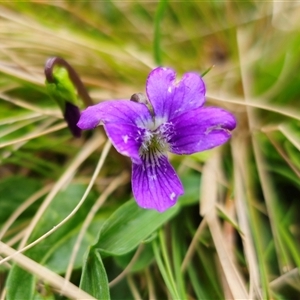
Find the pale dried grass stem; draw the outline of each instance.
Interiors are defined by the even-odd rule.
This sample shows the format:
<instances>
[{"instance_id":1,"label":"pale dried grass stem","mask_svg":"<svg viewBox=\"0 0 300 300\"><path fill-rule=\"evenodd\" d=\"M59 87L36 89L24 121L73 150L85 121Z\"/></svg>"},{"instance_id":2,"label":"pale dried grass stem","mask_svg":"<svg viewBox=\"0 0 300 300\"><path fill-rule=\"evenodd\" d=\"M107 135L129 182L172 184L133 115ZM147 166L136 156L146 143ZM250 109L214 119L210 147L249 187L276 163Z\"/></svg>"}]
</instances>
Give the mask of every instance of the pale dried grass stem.
<instances>
[{"instance_id":1,"label":"pale dried grass stem","mask_svg":"<svg viewBox=\"0 0 300 300\"><path fill-rule=\"evenodd\" d=\"M67 217L56 226L41 237L35 241L30 244L26 246L25 245L29 238L29 237L43 214L54 198L67 182L69 182L74 175L75 171L86 158L104 142L104 138L99 134L95 134L93 138L88 142L74 159L70 166L66 170L45 199L35 215L32 220L27 230L27 232L19 246L18 254L19 253L23 252L37 244L55 231L67 221L71 217L75 214L80 207L84 200L91 187L91 185L87 188L86 192L75 208L73 210ZM96 169L102 166L104 162L104 160L100 158L100 160ZM0 264L13 258L11 257L7 257L0 261ZM106 147L106 151L103 151L102 154L109 150L110 145L107 141ZM90 183L93 183L92 179Z\"/></svg>"},{"instance_id":2,"label":"pale dried grass stem","mask_svg":"<svg viewBox=\"0 0 300 300\"><path fill-rule=\"evenodd\" d=\"M214 244L217 252L221 267L229 287L231 293L235 299L249 299L248 293L242 278L237 268L232 260L227 248L226 241L226 237L223 236L221 226L216 213L216 205L218 198L218 178L217 174L220 173L220 149L217 149L204 165L202 175L202 183L200 193L200 197L201 201L200 206L200 213L205 218L211 233Z\"/></svg>"},{"instance_id":3,"label":"pale dried grass stem","mask_svg":"<svg viewBox=\"0 0 300 300\"><path fill-rule=\"evenodd\" d=\"M115 278L109 283L109 287L111 288L112 287L121 281L130 271L132 267L135 263L139 257L142 252L144 248L144 245L142 244L141 243L138 247L138 248L131 260L124 270Z\"/></svg>"},{"instance_id":4,"label":"pale dried grass stem","mask_svg":"<svg viewBox=\"0 0 300 300\"><path fill-rule=\"evenodd\" d=\"M0 253L8 257L11 257L18 265L32 274L36 275L38 277L47 282L52 286L61 290L62 287L66 284L64 278L63 278L54 272L51 271L47 268L43 266L31 259L13 249L4 243L0 241ZM63 295L72 299L96 299L90 295L71 283L69 281L67 284L67 289L63 290Z\"/></svg>"},{"instance_id":5,"label":"pale dried grass stem","mask_svg":"<svg viewBox=\"0 0 300 300\"><path fill-rule=\"evenodd\" d=\"M104 203L111 193L112 193L119 187L127 183L129 179L128 173L127 172L123 172L122 174L114 179L103 192L93 205L83 223L74 245L72 251L67 269L66 271L65 278L68 282L70 279L74 265L75 260L81 244L83 237L96 214L97 212Z\"/></svg>"}]
</instances>

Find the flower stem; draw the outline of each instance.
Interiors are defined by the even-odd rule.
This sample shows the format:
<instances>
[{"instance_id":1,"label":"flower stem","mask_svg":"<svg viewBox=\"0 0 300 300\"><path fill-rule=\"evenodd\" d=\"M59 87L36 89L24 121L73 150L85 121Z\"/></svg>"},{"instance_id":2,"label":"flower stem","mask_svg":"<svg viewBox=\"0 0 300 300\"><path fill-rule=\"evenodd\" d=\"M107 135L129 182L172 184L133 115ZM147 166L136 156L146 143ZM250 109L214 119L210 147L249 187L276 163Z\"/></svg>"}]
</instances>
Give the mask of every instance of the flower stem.
<instances>
[{"instance_id":1,"label":"flower stem","mask_svg":"<svg viewBox=\"0 0 300 300\"><path fill-rule=\"evenodd\" d=\"M153 250L156 262L161 274L168 289L172 297L172 299L179 299L179 296L176 289L174 286L173 282L170 278L170 275L163 262L160 251L158 241L155 239L152 243Z\"/></svg>"},{"instance_id":2,"label":"flower stem","mask_svg":"<svg viewBox=\"0 0 300 300\"><path fill-rule=\"evenodd\" d=\"M44 71L46 78L46 80L50 83L54 83L53 70L56 64L57 65L64 67L68 71L69 77L72 82L76 88L78 94L83 101L86 107L93 105L93 102L87 91L80 78L76 72L67 61L62 58L58 57L50 57L46 62L45 66Z\"/></svg>"},{"instance_id":3,"label":"flower stem","mask_svg":"<svg viewBox=\"0 0 300 300\"><path fill-rule=\"evenodd\" d=\"M171 293L172 299L180 299L177 289L175 281L173 277L173 273L170 264L168 257L167 248L166 250L165 238L162 229L160 229L158 233L158 240L156 239L152 242L153 250L156 261L159 269L167 287L168 287L169 292ZM159 249L159 245L160 247L161 249Z\"/></svg>"},{"instance_id":4,"label":"flower stem","mask_svg":"<svg viewBox=\"0 0 300 300\"><path fill-rule=\"evenodd\" d=\"M176 296L176 300L180 298L177 290L177 286L174 279L173 274L173 272L170 263L166 246L166 243L164 233L162 229L160 229L158 234L161 247L162 255L165 262L166 270L167 273L171 284L174 292Z\"/></svg>"}]
</instances>

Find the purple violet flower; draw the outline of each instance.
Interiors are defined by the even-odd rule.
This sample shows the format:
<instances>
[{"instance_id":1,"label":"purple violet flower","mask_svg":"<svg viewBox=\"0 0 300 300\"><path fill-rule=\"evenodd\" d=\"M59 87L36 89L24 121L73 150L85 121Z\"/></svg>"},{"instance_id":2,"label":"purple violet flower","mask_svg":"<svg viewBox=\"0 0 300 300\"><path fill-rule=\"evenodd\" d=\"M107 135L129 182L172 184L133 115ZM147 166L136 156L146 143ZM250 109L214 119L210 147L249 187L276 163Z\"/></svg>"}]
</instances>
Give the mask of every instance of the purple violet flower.
<instances>
[{"instance_id":1,"label":"purple violet flower","mask_svg":"<svg viewBox=\"0 0 300 300\"><path fill-rule=\"evenodd\" d=\"M205 100L205 84L199 75L195 73L185 73L180 82L175 81L176 75L175 71L169 68L158 67L149 74L146 85L146 90L149 102L143 103L125 100L118 100L106 101L90 107L83 111L77 125L82 129L92 129L99 125L104 125L107 134L115 148L122 154L131 158L132 162L132 187L134 196L139 206L143 208L156 210L162 212L174 205L180 195L184 193L183 186L174 169L168 160L167 151L181 155L203 151L223 144L230 138L231 132L236 126L235 116L225 110L214 107L203 107ZM137 94L132 99L140 99Z\"/></svg>"}]
</instances>

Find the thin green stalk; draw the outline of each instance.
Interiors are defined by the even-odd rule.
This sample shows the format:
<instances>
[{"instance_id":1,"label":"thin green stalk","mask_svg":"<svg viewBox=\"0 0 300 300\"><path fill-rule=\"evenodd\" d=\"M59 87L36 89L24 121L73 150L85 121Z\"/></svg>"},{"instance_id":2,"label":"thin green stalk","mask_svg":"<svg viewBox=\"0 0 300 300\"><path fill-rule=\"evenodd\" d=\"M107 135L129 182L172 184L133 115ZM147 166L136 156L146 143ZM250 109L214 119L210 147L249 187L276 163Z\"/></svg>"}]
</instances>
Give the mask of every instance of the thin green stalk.
<instances>
[{"instance_id":1,"label":"thin green stalk","mask_svg":"<svg viewBox=\"0 0 300 300\"><path fill-rule=\"evenodd\" d=\"M254 244L255 243L258 262L260 273L260 278L262 289L263 298L269 299L270 296L270 292L268 280L268 269L265 263L264 256L265 251L263 248L261 241L261 223L257 214L258 214L252 206L250 202L249 205L249 216L251 221L250 222L252 228Z\"/></svg>"},{"instance_id":2,"label":"thin green stalk","mask_svg":"<svg viewBox=\"0 0 300 300\"><path fill-rule=\"evenodd\" d=\"M173 273L168 256L165 240L164 233L162 229L160 229L159 232L159 237L161 248L163 258L165 262L166 270L167 272L172 285L175 292L178 294L177 287L174 280Z\"/></svg>"},{"instance_id":3,"label":"thin green stalk","mask_svg":"<svg viewBox=\"0 0 300 300\"><path fill-rule=\"evenodd\" d=\"M184 272L181 272L181 267L182 259L181 252L182 246L181 248L182 243L178 243L178 239L176 239L176 233L177 231L174 223L172 223L171 231L172 233L172 245L173 263L175 275L176 283L177 289L178 287L178 292L180 296L180 299L186 299L186 292L184 282Z\"/></svg>"},{"instance_id":4,"label":"thin green stalk","mask_svg":"<svg viewBox=\"0 0 300 300\"><path fill-rule=\"evenodd\" d=\"M189 280L194 292L196 295L196 299L208 299L208 296L202 288L202 286L203 285L199 284L199 279L197 275L196 271L192 263L187 266L187 271L189 276Z\"/></svg>"},{"instance_id":5,"label":"thin green stalk","mask_svg":"<svg viewBox=\"0 0 300 300\"><path fill-rule=\"evenodd\" d=\"M180 299L180 298L176 289L174 280L171 274L171 278L170 275L168 268L164 265L160 252L158 241L155 239L152 243L153 250L156 261L159 269L167 287L172 297L172 299Z\"/></svg>"},{"instance_id":6,"label":"thin green stalk","mask_svg":"<svg viewBox=\"0 0 300 300\"><path fill-rule=\"evenodd\" d=\"M214 65L211 66L207 69L201 74L201 77L203 77L214 68Z\"/></svg>"},{"instance_id":7,"label":"thin green stalk","mask_svg":"<svg viewBox=\"0 0 300 300\"><path fill-rule=\"evenodd\" d=\"M283 241L287 248L288 248L293 259L298 268L300 268L300 260L299 253L298 249L297 244L293 243L294 240L292 236L290 236L289 232L281 225L283 224L279 224L279 231Z\"/></svg>"}]
</instances>

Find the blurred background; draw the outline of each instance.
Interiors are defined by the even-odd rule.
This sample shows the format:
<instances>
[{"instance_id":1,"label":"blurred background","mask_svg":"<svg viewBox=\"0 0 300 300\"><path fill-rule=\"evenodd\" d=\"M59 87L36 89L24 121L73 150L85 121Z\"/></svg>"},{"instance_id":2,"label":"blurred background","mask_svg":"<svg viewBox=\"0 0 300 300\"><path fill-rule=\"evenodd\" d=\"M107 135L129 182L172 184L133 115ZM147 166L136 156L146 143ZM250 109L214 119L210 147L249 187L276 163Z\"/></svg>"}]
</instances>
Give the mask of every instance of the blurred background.
<instances>
[{"instance_id":1,"label":"blurred background","mask_svg":"<svg viewBox=\"0 0 300 300\"><path fill-rule=\"evenodd\" d=\"M1 2L0 7L0 238L0 255L3 259L12 254L11 249L22 249L65 220L52 234L40 240L23 254L39 264L23 267L24 256L15 265L12 259L0 260L0 289L3 299L67 299L83 290L97 299L217 299L300 299L299 211L300 143L299 133L300 63L300 1L290 1L65 1L47 1ZM179 77L186 72L193 71L203 74L207 89L207 105L223 107L235 114L239 123L229 143L219 148L189 156L169 156L185 186L185 192L176 207L165 214L158 214L137 208L132 198L130 180L131 162L108 146L106 135L100 130L84 132L80 139L73 138L56 103L49 97L45 85L44 65L47 59L54 56L62 57L77 71L94 102L115 99L129 99L132 94L145 91L145 82L150 71L160 64L176 70ZM64 288L63 277L74 285ZM56 286L53 282L54 274L61 275Z\"/></svg>"}]
</instances>

